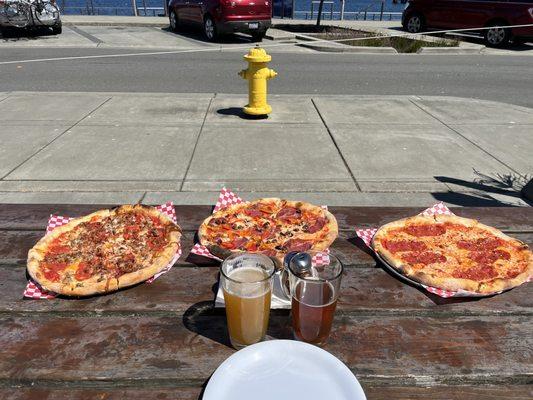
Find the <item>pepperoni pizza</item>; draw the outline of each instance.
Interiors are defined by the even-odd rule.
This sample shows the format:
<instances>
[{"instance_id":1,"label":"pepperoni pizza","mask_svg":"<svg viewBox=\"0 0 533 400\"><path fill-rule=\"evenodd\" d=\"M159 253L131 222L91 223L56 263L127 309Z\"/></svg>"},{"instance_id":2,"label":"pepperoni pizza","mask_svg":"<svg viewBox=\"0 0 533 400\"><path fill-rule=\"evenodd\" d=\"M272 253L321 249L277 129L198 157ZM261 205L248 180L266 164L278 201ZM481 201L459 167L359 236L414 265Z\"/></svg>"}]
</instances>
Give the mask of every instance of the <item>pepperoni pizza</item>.
<instances>
[{"instance_id":1,"label":"pepperoni pizza","mask_svg":"<svg viewBox=\"0 0 533 400\"><path fill-rule=\"evenodd\" d=\"M199 235L200 243L208 248L214 254L223 257L232 252L240 252L244 251L262 253L280 259L289 251L306 251L310 250L321 251L328 249L338 235L338 228L336 219L331 213L321 207L303 202L289 201L276 198L266 198L250 202L233 205L216 212L203 221L199 229Z\"/></svg>"},{"instance_id":2,"label":"pepperoni pizza","mask_svg":"<svg viewBox=\"0 0 533 400\"><path fill-rule=\"evenodd\" d=\"M109 292L145 281L164 268L169 264L179 249L181 233L179 227L165 214L152 207L137 205L126 205L110 210L101 210L84 217L74 219L62 226L56 228L42 239L29 251L27 267L31 277L45 289L64 295L81 296Z\"/></svg>"},{"instance_id":3,"label":"pepperoni pizza","mask_svg":"<svg viewBox=\"0 0 533 400\"><path fill-rule=\"evenodd\" d=\"M528 280L533 274L533 255L526 244L510 237L496 229L482 224L474 220L451 215L436 215L432 216L417 216L389 223L379 229L373 239L372 245L375 251L390 265L415 281L434 287L449 290L464 290L483 294L494 293L517 286Z\"/></svg>"}]
</instances>

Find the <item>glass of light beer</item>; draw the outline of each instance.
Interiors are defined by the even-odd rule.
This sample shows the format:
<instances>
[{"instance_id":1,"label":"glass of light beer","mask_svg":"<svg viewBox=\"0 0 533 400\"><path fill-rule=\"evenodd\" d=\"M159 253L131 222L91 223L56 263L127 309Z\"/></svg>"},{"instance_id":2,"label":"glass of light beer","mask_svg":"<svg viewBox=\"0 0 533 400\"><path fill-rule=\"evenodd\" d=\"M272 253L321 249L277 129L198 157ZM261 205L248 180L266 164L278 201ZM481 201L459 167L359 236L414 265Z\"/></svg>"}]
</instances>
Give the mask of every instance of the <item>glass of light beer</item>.
<instances>
[{"instance_id":1,"label":"glass of light beer","mask_svg":"<svg viewBox=\"0 0 533 400\"><path fill-rule=\"evenodd\" d=\"M230 256L221 264L221 283L224 296L228 328L231 344L236 349L240 349L248 345L263 341L268 325L271 301L272 285L272 278L275 272L275 266L271 259L261 254L242 253Z\"/></svg>"},{"instance_id":2,"label":"glass of light beer","mask_svg":"<svg viewBox=\"0 0 533 400\"><path fill-rule=\"evenodd\" d=\"M330 334L340 289L343 267L340 261L334 255L323 253L298 253L291 259L286 267L291 300L291 309L293 333L296 339L302 341L320 346L325 344Z\"/></svg>"}]
</instances>

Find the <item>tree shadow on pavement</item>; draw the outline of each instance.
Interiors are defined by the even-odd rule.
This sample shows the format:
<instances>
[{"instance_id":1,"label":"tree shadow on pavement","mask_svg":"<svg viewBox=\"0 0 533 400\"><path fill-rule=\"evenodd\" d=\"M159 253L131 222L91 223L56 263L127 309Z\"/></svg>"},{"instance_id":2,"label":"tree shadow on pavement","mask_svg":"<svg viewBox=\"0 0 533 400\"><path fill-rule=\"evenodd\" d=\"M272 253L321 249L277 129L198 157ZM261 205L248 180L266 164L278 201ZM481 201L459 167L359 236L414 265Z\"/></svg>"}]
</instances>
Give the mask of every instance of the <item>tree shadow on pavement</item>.
<instances>
[{"instance_id":1,"label":"tree shadow on pavement","mask_svg":"<svg viewBox=\"0 0 533 400\"><path fill-rule=\"evenodd\" d=\"M472 191L467 193L452 191L445 193L431 193L435 198L448 203L464 206L499 207L500 206L518 206L520 201L533 206L532 202L522 196L520 192L523 186L532 178L528 175L510 174L500 174L490 175L479 172L474 169L474 173L479 176L472 181L443 176L434 176L437 181L450 185L461 186ZM510 202L500 200L490 194L510 197ZM515 203L511 199L516 199Z\"/></svg>"}]
</instances>

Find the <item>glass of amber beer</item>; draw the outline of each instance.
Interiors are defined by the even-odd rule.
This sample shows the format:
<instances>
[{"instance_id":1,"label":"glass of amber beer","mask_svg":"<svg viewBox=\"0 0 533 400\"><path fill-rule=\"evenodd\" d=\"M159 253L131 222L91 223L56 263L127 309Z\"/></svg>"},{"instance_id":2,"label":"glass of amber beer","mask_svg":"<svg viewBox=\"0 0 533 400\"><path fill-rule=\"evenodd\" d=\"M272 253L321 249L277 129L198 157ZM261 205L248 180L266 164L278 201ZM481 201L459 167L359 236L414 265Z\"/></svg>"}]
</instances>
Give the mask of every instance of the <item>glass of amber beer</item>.
<instances>
[{"instance_id":1,"label":"glass of amber beer","mask_svg":"<svg viewBox=\"0 0 533 400\"><path fill-rule=\"evenodd\" d=\"M260 254L242 253L230 256L221 264L221 283L224 296L228 328L231 343L234 348L240 349L248 345L263 341L268 325L271 301L272 283L272 278L275 272L275 267L272 259Z\"/></svg>"},{"instance_id":2,"label":"glass of amber beer","mask_svg":"<svg viewBox=\"0 0 533 400\"><path fill-rule=\"evenodd\" d=\"M325 344L330 334L340 289L343 267L340 261L334 255L323 253L297 253L288 264L288 280L292 305L291 309L293 330L295 338L302 341L320 346Z\"/></svg>"}]
</instances>

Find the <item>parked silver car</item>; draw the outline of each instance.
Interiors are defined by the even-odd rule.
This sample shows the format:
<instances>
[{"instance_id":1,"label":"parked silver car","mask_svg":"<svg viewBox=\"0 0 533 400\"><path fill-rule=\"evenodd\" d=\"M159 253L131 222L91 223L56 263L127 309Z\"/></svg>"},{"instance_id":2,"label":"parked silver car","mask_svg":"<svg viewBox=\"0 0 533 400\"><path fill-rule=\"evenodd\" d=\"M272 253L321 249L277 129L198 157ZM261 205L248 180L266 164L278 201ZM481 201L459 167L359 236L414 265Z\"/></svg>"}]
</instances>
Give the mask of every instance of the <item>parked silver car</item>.
<instances>
[{"instance_id":1,"label":"parked silver car","mask_svg":"<svg viewBox=\"0 0 533 400\"><path fill-rule=\"evenodd\" d=\"M0 0L0 30L4 30L8 28L20 28L43 27L47 27L51 28L54 34L60 34L62 31L62 25L59 10L55 3L55 0Z\"/></svg>"}]
</instances>

